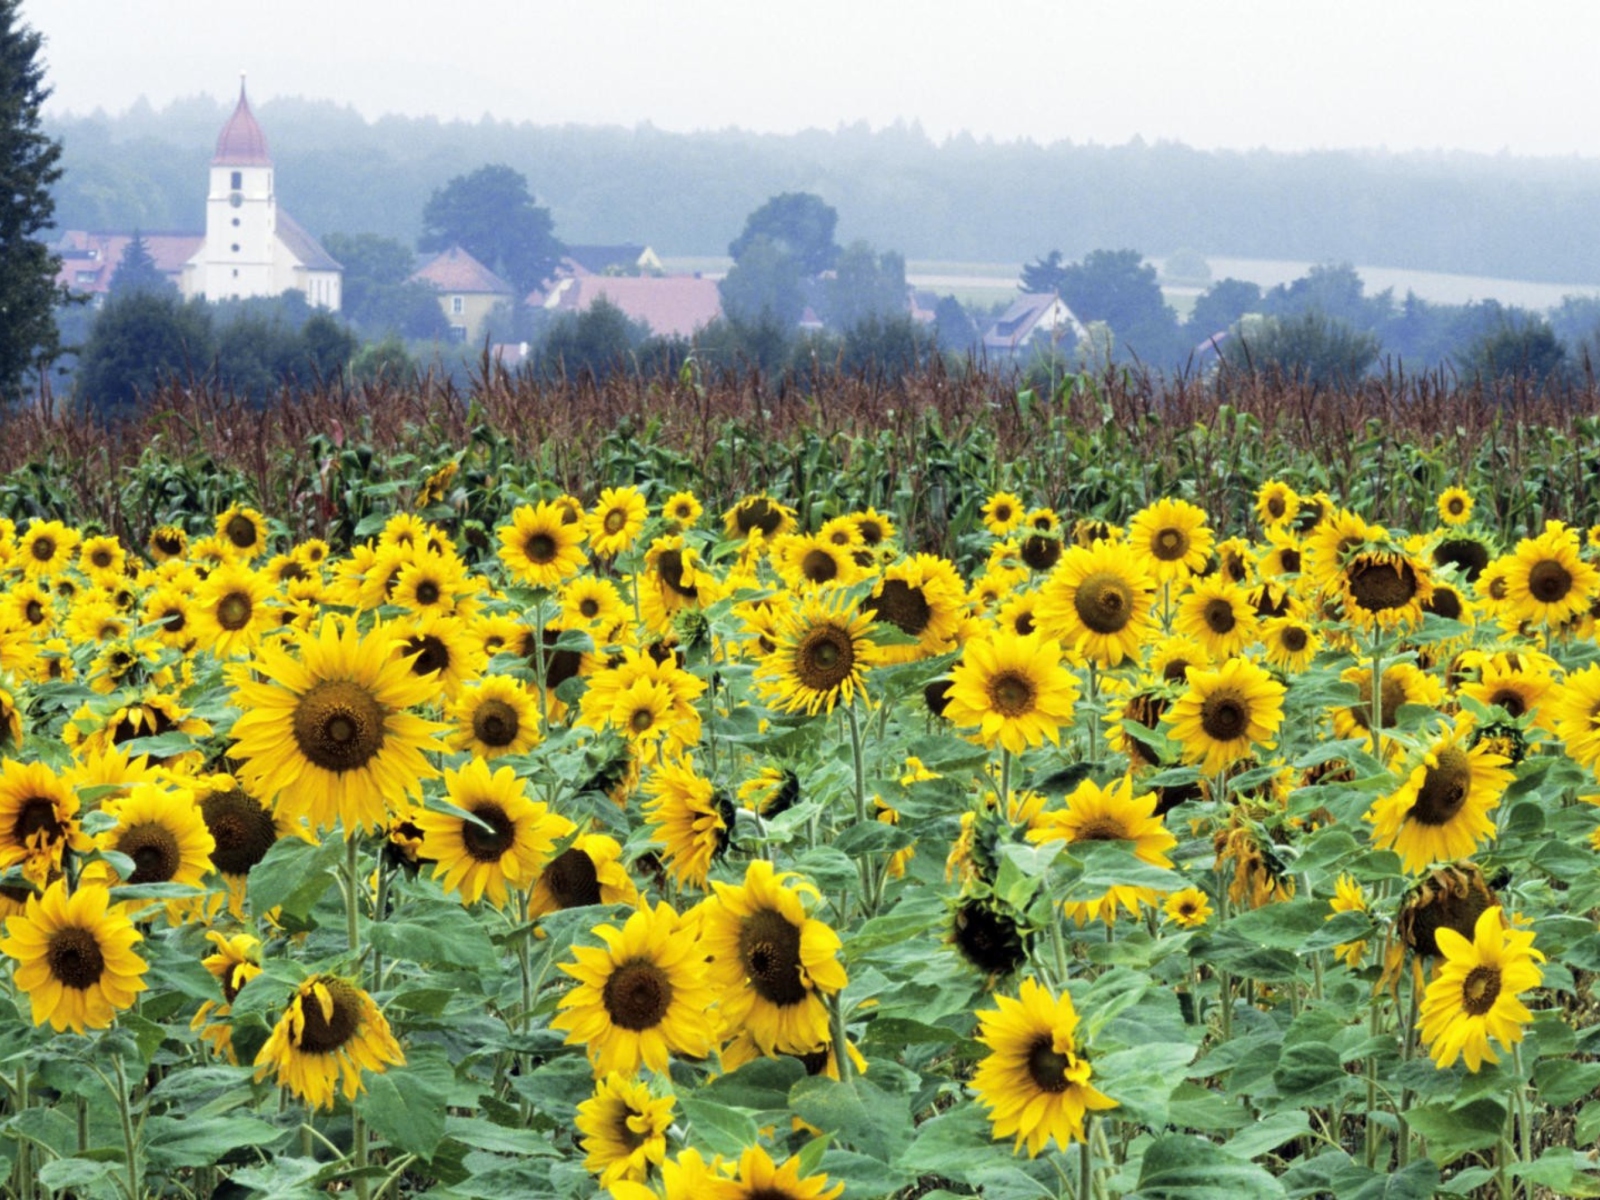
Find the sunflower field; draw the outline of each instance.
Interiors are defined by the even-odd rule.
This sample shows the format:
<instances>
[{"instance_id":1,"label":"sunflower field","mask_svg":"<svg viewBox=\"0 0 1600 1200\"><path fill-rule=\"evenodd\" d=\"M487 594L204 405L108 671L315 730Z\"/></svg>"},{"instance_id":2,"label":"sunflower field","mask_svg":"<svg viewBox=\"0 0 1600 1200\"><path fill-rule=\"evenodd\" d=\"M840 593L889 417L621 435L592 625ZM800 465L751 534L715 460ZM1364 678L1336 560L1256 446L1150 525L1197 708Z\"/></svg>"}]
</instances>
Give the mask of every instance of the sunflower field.
<instances>
[{"instance_id":1,"label":"sunflower field","mask_svg":"<svg viewBox=\"0 0 1600 1200\"><path fill-rule=\"evenodd\" d=\"M1478 438L1392 444L1359 419L1318 447L1294 444L1295 396L1267 414L1214 404L1201 421L1108 379L1002 398L959 380L913 415L737 416L688 376L674 438L646 419L579 441L495 432L491 394L385 447L383 404L228 417L241 448L224 456L192 408L116 440L33 417L3 450L36 455L0 478L0 762L0 1174L16 1197L515 1197L724 1200L1526 1196L1600 1196L1600 870L1600 529L1583 523L1590 476L1557 457L1511 482L1495 458L1600 439L1597 417L1558 411L1539 429L1484 415ZM1405 469L1340 476L1381 452Z\"/></svg>"}]
</instances>

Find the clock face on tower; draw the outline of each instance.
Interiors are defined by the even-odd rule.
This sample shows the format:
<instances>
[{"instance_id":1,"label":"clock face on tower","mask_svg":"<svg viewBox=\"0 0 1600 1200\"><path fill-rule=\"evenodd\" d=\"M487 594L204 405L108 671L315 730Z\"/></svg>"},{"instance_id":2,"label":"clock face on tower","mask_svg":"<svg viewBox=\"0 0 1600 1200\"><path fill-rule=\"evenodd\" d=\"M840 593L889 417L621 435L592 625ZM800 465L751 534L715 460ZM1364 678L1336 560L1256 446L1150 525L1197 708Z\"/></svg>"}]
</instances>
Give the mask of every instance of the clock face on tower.
<instances>
[{"instance_id":1,"label":"clock face on tower","mask_svg":"<svg viewBox=\"0 0 1600 1200\"><path fill-rule=\"evenodd\" d=\"M243 202L242 192L235 191L230 194L229 201L230 205L235 208L241 207Z\"/></svg>"}]
</instances>

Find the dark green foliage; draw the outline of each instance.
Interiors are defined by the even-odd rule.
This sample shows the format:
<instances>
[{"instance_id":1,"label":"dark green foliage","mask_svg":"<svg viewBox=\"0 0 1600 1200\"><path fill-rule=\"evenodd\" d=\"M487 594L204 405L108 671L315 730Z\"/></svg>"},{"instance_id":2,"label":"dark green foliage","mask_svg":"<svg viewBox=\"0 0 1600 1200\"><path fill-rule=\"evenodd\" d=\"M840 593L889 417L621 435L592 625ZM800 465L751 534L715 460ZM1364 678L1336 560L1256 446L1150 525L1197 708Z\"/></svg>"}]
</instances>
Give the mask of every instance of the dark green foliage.
<instances>
[{"instance_id":1,"label":"dark green foliage","mask_svg":"<svg viewBox=\"0 0 1600 1200\"><path fill-rule=\"evenodd\" d=\"M911 373L936 353L933 336L904 312L891 315L871 314L844 331L839 361L841 369L848 373L867 377L895 379Z\"/></svg>"},{"instance_id":2,"label":"dark green foliage","mask_svg":"<svg viewBox=\"0 0 1600 1200\"><path fill-rule=\"evenodd\" d=\"M1344 321L1314 310L1291 316L1269 317L1239 323L1223 345L1223 359L1233 370L1258 372L1267 377L1307 383L1316 387L1353 387L1376 362L1381 344L1374 335L1360 331Z\"/></svg>"},{"instance_id":3,"label":"dark green foliage","mask_svg":"<svg viewBox=\"0 0 1600 1200\"><path fill-rule=\"evenodd\" d=\"M979 336L978 326L966 309L953 295L940 298L935 308L934 332L937 343L941 349L959 352L966 351L976 344Z\"/></svg>"},{"instance_id":4,"label":"dark green foliage","mask_svg":"<svg viewBox=\"0 0 1600 1200\"><path fill-rule=\"evenodd\" d=\"M138 292L177 296L178 288L156 265L141 234L136 230L109 282L109 297L116 298Z\"/></svg>"},{"instance_id":5,"label":"dark green foliage","mask_svg":"<svg viewBox=\"0 0 1600 1200\"><path fill-rule=\"evenodd\" d=\"M563 315L551 326L541 347L536 368L541 377L577 379L584 375L599 380L618 370L625 373L633 367L635 350L648 338L649 329L631 320L617 307L602 296L581 313Z\"/></svg>"},{"instance_id":6,"label":"dark green foliage","mask_svg":"<svg viewBox=\"0 0 1600 1200\"><path fill-rule=\"evenodd\" d=\"M1142 360L1164 365L1177 348L1177 316L1165 305L1155 268L1136 250L1093 250L1081 262L1068 264L1060 269L1058 293L1084 324L1102 320L1110 325L1114 339L1114 353L1119 360L1130 353Z\"/></svg>"},{"instance_id":7,"label":"dark green foliage","mask_svg":"<svg viewBox=\"0 0 1600 1200\"><path fill-rule=\"evenodd\" d=\"M20 0L0 0L0 407L22 395L26 375L50 364L60 348L53 310L61 297L54 279L59 262L38 237L51 223L55 202L50 189L61 178L61 145L43 132L39 109L52 90L45 86L41 34L20 22Z\"/></svg>"},{"instance_id":8,"label":"dark green foliage","mask_svg":"<svg viewBox=\"0 0 1600 1200\"><path fill-rule=\"evenodd\" d=\"M103 417L128 416L140 400L170 381L206 376L217 350L210 311L202 301L181 302L176 296L149 292L136 292L109 300L96 319L80 355L75 388L79 401Z\"/></svg>"},{"instance_id":9,"label":"dark green foliage","mask_svg":"<svg viewBox=\"0 0 1600 1200\"><path fill-rule=\"evenodd\" d=\"M1463 373L1492 380L1505 378L1524 379L1537 383L1558 378L1565 368L1566 351L1549 323L1541 320L1507 320L1493 331L1476 339L1461 357L1460 368Z\"/></svg>"},{"instance_id":10,"label":"dark green foliage","mask_svg":"<svg viewBox=\"0 0 1600 1200\"><path fill-rule=\"evenodd\" d=\"M456 243L517 288L519 297L536 288L553 273L563 251L548 208L537 206L523 174L498 162L454 178L433 193L422 210L423 233L417 244L421 250L443 251Z\"/></svg>"},{"instance_id":11,"label":"dark green foliage","mask_svg":"<svg viewBox=\"0 0 1600 1200\"><path fill-rule=\"evenodd\" d=\"M847 331L872 318L887 319L907 313L907 291L904 256L892 251L878 255L865 241L854 241L839 254L833 278L824 282L825 321L831 329Z\"/></svg>"},{"instance_id":12,"label":"dark green foliage","mask_svg":"<svg viewBox=\"0 0 1600 1200\"><path fill-rule=\"evenodd\" d=\"M449 323L439 302L437 292L426 284L408 281L416 266L415 255L403 242L371 233L350 235L334 233L323 238L326 249L344 266L342 314L368 336L379 337L392 333L414 340L443 340L449 336Z\"/></svg>"},{"instance_id":13,"label":"dark green foliage","mask_svg":"<svg viewBox=\"0 0 1600 1200\"><path fill-rule=\"evenodd\" d=\"M770 324L789 331L800 321L805 305L800 261L777 242L763 235L745 242L738 260L718 285L723 310L731 320L749 325Z\"/></svg>"},{"instance_id":14,"label":"dark green foliage","mask_svg":"<svg viewBox=\"0 0 1600 1200\"><path fill-rule=\"evenodd\" d=\"M1194 344L1225 331L1248 312L1260 310L1262 292L1258 284L1227 277L1213 284L1197 298L1185 325L1185 334Z\"/></svg>"},{"instance_id":15,"label":"dark green foliage","mask_svg":"<svg viewBox=\"0 0 1600 1200\"><path fill-rule=\"evenodd\" d=\"M748 250L760 239L766 239L797 261L802 275L815 276L833 266L839 254L834 235L838 217L837 211L815 194L786 192L771 198L748 216L743 231L728 247L728 252L734 259L742 262Z\"/></svg>"}]
</instances>

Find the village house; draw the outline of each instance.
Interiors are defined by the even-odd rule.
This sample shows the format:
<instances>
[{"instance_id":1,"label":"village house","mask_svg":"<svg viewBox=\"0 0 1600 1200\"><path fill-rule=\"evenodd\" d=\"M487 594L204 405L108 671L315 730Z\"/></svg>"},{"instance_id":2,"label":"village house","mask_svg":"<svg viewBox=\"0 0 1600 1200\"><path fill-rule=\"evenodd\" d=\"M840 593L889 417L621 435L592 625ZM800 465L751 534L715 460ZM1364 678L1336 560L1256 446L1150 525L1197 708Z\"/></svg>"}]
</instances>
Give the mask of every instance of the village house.
<instances>
[{"instance_id":1,"label":"village house","mask_svg":"<svg viewBox=\"0 0 1600 1200\"><path fill-rule=\"evenodd\" d=\"M530 294L525 302L553 314L586 312L602 296L631 319L645 323L656 335L689 337L721 315L721 299L716 281L693 275L642 276L580 275L558 278L548 289Z\"/></svg>"},{"instance_id":2,"label":"village house","mask_svg":"<svg viewBox=\"0 0 1600 1200\"><path fill-rule=\"evenodd\" d=\"M427 259L411 277L410 281L425 283L438 292L441 305L450 324L453 341L476 343L483 341L490 317L499 307L509 308L515 300L515 288L457 244Z\"/></svg>"},{"instance_id":3,"label":"village house","mask_svg":"<svg viewBox=\"0 0 1600 1200\"><path fill-rule=\"evenodd\" d=\"M1018 297L984 333L982 345L988 355L1006 355L1028 352L1036 335L1054 342L1068 341L1072 345L1087 337L1087 330L1060 297L1052 293L1028 293Z\"/></svg>"}]
</instances>

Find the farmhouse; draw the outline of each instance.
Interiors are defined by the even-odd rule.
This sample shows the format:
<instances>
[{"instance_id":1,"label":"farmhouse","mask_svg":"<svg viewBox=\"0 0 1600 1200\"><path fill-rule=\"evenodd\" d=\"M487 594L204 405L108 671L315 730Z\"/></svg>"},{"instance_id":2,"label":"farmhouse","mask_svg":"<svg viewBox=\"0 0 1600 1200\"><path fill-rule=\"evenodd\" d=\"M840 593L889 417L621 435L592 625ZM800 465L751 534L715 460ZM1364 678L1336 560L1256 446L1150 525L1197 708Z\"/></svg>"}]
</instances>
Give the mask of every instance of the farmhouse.
<instances>
[{"instance_id":1,"label":"farmhouse","mask_svg":"<svg viewBox=\"0 0 1600 1200\"><path fill-rule=\"evenodd\" d=\"M1028 293L1018 297L983 335L984 351L992 355L1014 354L1027 351L1036 335L1054 340L1071 338L1074 342L1085 337L1087 330L1060 297L1052 293Z\"/></svg>"},{"instance_id":2,"label":"farmhouse","mask_svg":"<svg viewBox=\"0 0 1600 1200\"><path fill-rule=\"evenodd\" d=\"M644 276L578 275L557 279L546 291L532 293L525 302L531 307L542 307L549 313L584 312L602 297L632 319L647 324L655 335L688 337L722 314L717 281L692 275Z\"/></svg>"},{"instance_id":3,"label":"farmhouse","mask_svg":"<svg viewBox=\"0 0 1600 1200\"><path fill-rule=\"evenodd\" d=\"M482 341L490 315L501 306L509 307L515 299L515 288L458 245L453 245L431 257L410 277L410 281L425 283L439 293L440 302L450 323L453 340L474 343Z\"/></svg>"}]
</instances>

